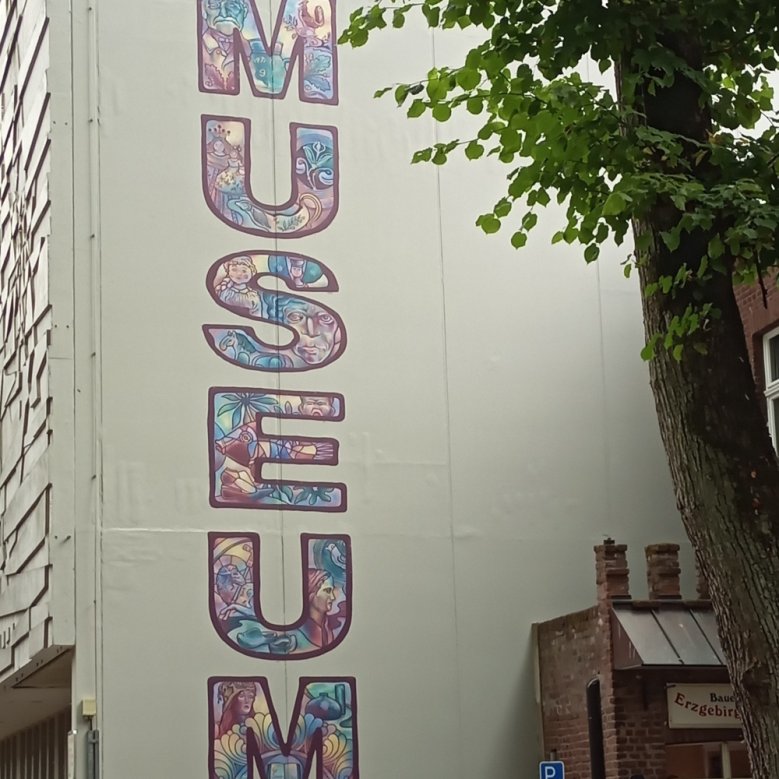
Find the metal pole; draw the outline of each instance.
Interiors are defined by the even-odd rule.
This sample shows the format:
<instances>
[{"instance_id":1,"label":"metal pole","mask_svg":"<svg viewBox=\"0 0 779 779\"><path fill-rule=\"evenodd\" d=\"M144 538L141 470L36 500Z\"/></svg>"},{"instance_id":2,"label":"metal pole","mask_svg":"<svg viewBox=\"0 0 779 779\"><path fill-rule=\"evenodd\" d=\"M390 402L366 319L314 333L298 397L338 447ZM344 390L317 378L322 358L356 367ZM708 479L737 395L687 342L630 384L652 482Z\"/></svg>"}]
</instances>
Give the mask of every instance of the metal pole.
<instances>
[{"instance_id":1,"label":"metal pole","mask_svg":"<svg viewBox=\"0 0 779 779\"><path fill-rule=\"evenodd\" d=\"M87 779L99 779L99 747L100 741L99 730L91 729L87 733Z\"/></svg>"}]
</instances>

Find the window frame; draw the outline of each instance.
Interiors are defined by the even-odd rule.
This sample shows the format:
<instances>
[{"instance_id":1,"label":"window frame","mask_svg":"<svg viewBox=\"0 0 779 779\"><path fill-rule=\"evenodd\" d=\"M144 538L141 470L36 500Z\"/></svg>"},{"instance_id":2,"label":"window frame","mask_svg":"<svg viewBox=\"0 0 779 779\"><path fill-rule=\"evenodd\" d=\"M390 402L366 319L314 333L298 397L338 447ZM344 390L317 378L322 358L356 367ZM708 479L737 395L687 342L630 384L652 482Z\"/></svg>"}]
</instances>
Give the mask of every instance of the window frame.
<instances>
[{"instance_id":1,"label":"window frame","mask_svg":"<svg viewBox=\"0 0 779 779\"><path fill-rule=\"evenodd\" d=\"M771 380L771 341L779 337L779 327L775 327L762 335L763 357L763 381L769 431L775 449L779 450L779 432L777 428L779 424L779 419L775 413L773 401L779 399L779 378Z\"/></svg>"}]
</instances>

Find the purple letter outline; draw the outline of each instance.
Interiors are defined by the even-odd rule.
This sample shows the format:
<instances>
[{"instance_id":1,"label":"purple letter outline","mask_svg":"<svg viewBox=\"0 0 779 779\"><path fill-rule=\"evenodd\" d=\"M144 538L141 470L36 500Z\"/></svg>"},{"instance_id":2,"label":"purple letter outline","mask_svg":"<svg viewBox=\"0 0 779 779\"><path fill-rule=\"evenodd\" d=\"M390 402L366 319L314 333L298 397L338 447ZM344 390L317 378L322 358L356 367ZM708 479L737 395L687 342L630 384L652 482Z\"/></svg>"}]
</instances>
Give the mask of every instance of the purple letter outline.
<instances>
[{"instance_id":1,"label":"purple letter outline","mask_svg":"<svg viewBox=\"0 0 779 779\"><path fill-rule=\"evenodd\" d=\"M254 0L198 0L198 46L199 88L202 92L234 95L240 92L238 70L242 62L254 96L269 98L284 98L292 78L294 67L299 66L299 96L302 101L332 105L338 103L337 60L334 0L313 0L313 8L309 10L309 0L283 0L278 10L274 29L269 45Z\"/></svg>"},{"instance_id":2,"label":"purple letter outline","mask_svg":"<svg viewBox=\"0 0 779 779\"><path fill-rule=\"evenodd\" d=\"M217 633L224 642L237 651L252 657L271 660L304 659L327 653L343 641L350 627L352 611L352 586L351 545L349 535L301 534L302 584L302 612L296 621L286 625L269 623L263 616L261 601L260 536L254 533L230 533L212 532L208 534L209 548L209 604L211 619Z\"/></svg>"},{"instance_id":3,"label":"purple letter outline","mask_svg":"<svg viewBox=\"0 0 779 779\"><path fill-rule=\"evenodd\" d=\"M286 739L282 734L277 713L272 702L267 677L213 677L208 680L209 710L209 779L223 779L227 777L244 777L253 779L359 779L356 680L352 677L301 677ZM312 776L311 768L316 756L316 769Z\"/></svg>"},{"instance_id":4,"label":"purple letter outline","mask_svg":"<svg viewBox=\"0 0 779 779\"><path fill-rule=\"evenodd\" d=\"M287 391L259 388L233 387L217 387L209 389L210 504L216 508L283 509L298 511L340 512L346 511L347 492L345 484L333 482L300 482L264 478L262 472L263 463L334 465L338 463L338 441L332 438L268 436L262 432L262 418L299 419L323 421L342 421L344 417L344 400L341 394Z\"/></svg>"},{"instance_id":5,"label":"purple letter outline","mask_svg":"<svg viewBox=\"0 0 779 779\"><path fill-rule=\"evenodd\" d=\"M346 345L346 332L344 324L337 312L311 297L298 294L300 290L314 293L338 291L338 285L333 272L322 263L309 257L291 252L273 253L256 251L235 253L224 256L213 264L207 275L206 285L210 295L220 307L244 318L280 326L292 336L286 345L275 345L262 340L251 327L217 324L204 324L203 331L209 346L221 359L248 369L269 372L298 372L316 369L335 361L342 355Z\"/></svg>"},{"instance_id":6,"label":"purple letter outline","mask_svg":"<svg viewBox=\"0 0 779 779\"><path fill-rule=\"evenodd\" d=\"M335 127L290 123L291 167L291 196L283 205L270 205L259 202L252 193L251 121L237 117L202 115L201 160L203 192L209 209L223 222L237 230L257 236L277 238L297 238L321 231L333 221L338 209L338 135Z\"/></svg>"}]
</instances>

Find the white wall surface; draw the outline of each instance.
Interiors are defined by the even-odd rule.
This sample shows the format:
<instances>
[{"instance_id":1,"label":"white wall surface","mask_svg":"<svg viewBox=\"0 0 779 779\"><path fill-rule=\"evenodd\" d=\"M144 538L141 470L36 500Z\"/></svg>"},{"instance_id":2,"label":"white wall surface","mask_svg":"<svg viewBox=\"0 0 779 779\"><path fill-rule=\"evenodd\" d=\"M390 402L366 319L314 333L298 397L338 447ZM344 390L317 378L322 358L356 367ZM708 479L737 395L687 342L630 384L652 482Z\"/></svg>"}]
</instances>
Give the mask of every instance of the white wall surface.
<instances>
[{"instance_id":1,"label":"white wall surface","mask_svg":"<svg viewBox=\"0 0 779 779\"><path fill-rule=\"evenodd\" d=\"M72 542L64 538L63 524L52 510L67 496L68 474L57 471L58 450L53 445L52 398L56 381L51 379L59 345L51 310L56 291L51 280L52 182L59 174L52 174L50 138L52 80L49 76L49 32L46 3L41 0L0 3L0 68L0 253L0 361L2 368L0 375L0 736L46 713L47 700L6 692L30 661L55 656L55 645L72 643L72 598L68 598L72 576ZM67 417L68 399L60 399L60 411ZM58 435L67 443L67 430L58 428ZM63 696L59 693L53 706L61 706Z\"/></svg>"},{"instance_id":2,"label":"white wall surface","mask_svg":"<svg viewBox=\"0 0 779 779\"><path fill-rule=\"evenodd\" d=\"M387 101L371 99L377 86L423 75L435 61L432 35L421 29L382 33L364 50L340 49L340 105L303 105L294 87L282 102L252 97L245 85L240 96L210 96L197 90L196 5L190 0L165 2L103 0L98 4L100 245L99 385L102 411L101 589L98 606L102 627L100 702L104 775L116 779L206 778L209 739L206 678L217 675L267 676L282 718L288 715L300 675L355 675L358 689L360 768L363 779L531 776L538 759L530 623L588 606L594 601L593 545L609 534L632 546L636 578L643 543L680 540L682 532L674 507L640 350L642 337L637 288L621 276L619 249L608 250L597 267L585 267L576 247L548 244L563 215L549 209L523 252L511 250L506 232L487 239L472 223L502 192L505 171L489 163L454 161L442 169L407 164L413 151L459 128L408 120ZM349 485L349 510L343 514L213 509L208 504L207 393L220 385L340 392L346 397L346 420L322 430L309 422L282 422L284 433L334 436L341 441L341 464L324 475ZM251 372L222 361L208 348L200 329L203 322L239 321L215 306L204 286L206 270L223 254L277 247L320 258L336 273L341 291L326 299L345 320L350 343L340 360L320 370L282 376ZM300 532L350 533L354 552L354 620L341 646L315 659L274 663L240 655L220 641L209 621L207 531L260 532L263 543L263 604L267 617L282 622L300 614ZM254 194L274 203L289 193L288 122L335 124L340 132L341 207L331 227L311 237L276 242L231 231L208 211L200 188L200 113L246 116L253 120ZM451 58L463 42L436 38L436 57ZM294 466L296 477L322 479L322 468ZM272 136L277 148L275 183L261 174L274 166ZM347 19L351 6L338 6L339 20Z\"/></svg>"}]
</instances>

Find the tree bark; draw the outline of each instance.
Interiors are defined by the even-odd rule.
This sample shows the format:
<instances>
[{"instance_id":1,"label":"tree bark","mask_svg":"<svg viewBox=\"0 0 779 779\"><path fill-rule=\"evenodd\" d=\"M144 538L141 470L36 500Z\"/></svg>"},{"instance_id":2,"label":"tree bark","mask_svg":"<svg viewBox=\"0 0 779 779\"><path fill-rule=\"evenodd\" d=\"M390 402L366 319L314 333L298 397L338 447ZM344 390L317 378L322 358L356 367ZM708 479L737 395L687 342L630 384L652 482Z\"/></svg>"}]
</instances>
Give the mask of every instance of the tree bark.
<instances>
[{"instance_id":1,"label":"tree bark","mask_svg":"<svg viewBox=\"0 0 779 779\"><path fill-rule=\"evenodd\" d=\"M722 313L702 335L709 352L705 356L687 347L680 362L660 346L649 366L662 439L666 450L681 518L708 583L753 769L753 779L779 779L779 467L755 387L730 272L726 270L696 289ZM667 332L669 321L692 301L692 286L679 290L675 296L642 293L662 275L674 275L681 265L697 269L711 234L686 234L677 250L669 252L659 235L677 222L680 214L669 204L659 203L645 222L634 223L635 236L650 233L651 243L648 260L639 267L646 336ZM697 85L678 76L673 85L638 97L648 125L707 143L713 126ZM703 66L695 30L690 35L665 42L697 70ZM617 65L618 94L624 94L625 62ZM702 181L713 172L700 165ZM694 148L691 143L688 155L692 161Z\"/></svg>"}]
</instances>

